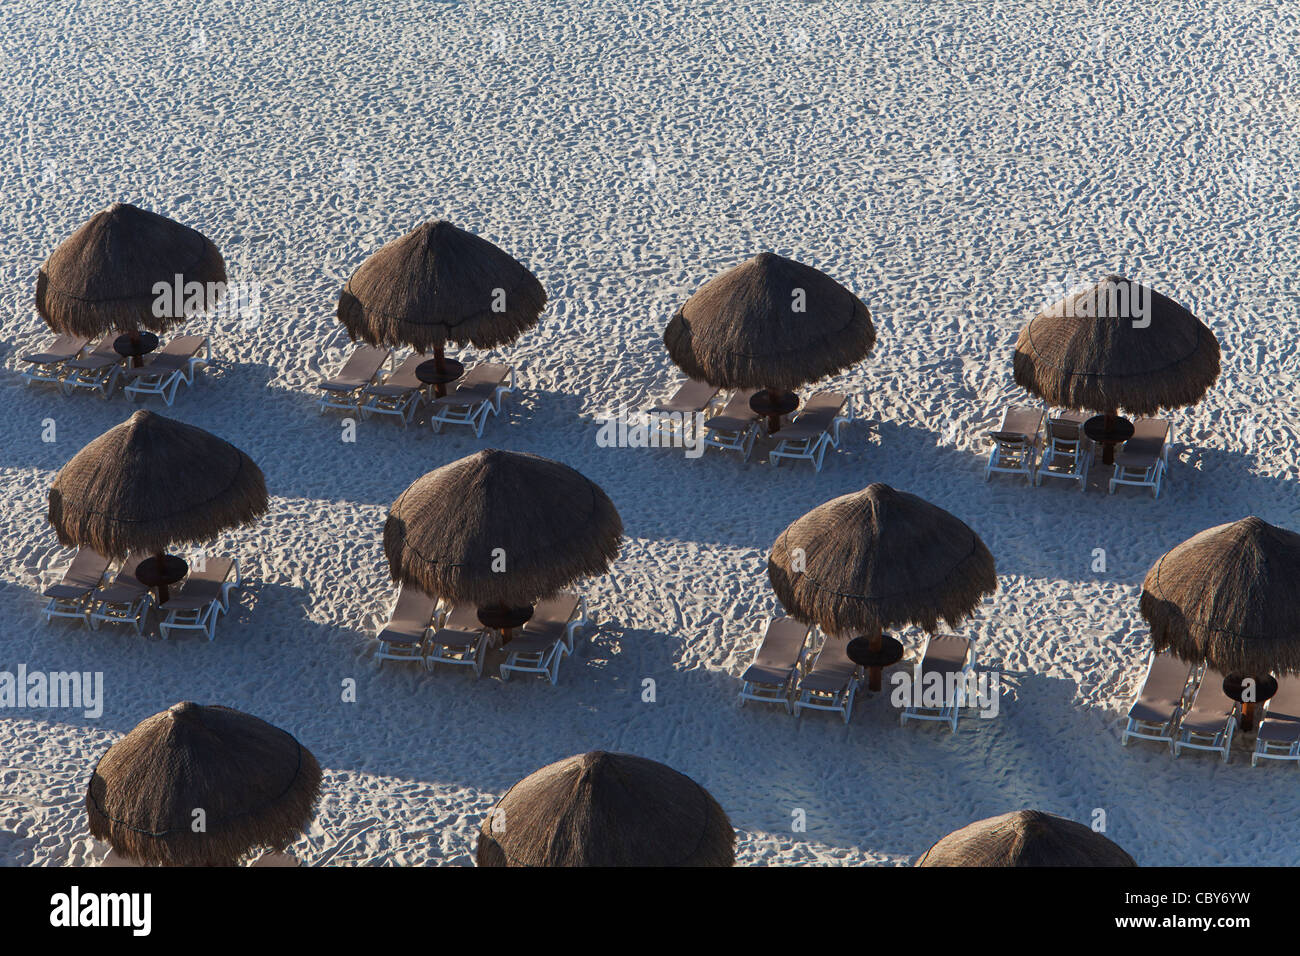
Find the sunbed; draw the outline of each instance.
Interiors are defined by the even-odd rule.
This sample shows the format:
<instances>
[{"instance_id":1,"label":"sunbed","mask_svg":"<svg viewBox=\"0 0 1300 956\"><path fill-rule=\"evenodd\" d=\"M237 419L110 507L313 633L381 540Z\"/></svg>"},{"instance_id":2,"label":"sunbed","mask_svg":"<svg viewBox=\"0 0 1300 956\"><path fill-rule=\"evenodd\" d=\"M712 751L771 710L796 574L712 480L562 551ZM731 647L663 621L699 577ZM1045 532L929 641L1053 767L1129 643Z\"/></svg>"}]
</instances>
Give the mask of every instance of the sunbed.
<instances>
[{"instance_id":1,"label":"sunbed","mask_svg":"<svg viewBox=\"0 0 1300 956\"><path fill-rule=\"evenodd\" d=\"M1157 654L1152 652L1142 686L1128 712L1126 725L1120 742L1126 747L1130 738L1159 741L1168 744L1172 750L1177 724L1186 707L1190 691L1194 688L1195 671L1192 665L1169 654Z\"/></svg>"},{"instance_id":2,"label":"sunbed","mask_svg":"<svg viewBox=\"0 0 1300 956\"><path fill-rule=\"evenodd\" d=\"M476 437L481 437L489 414L500 415L502 397L514 391L514 370L509 366L497 363L485 363L476 366L458 382L448 395L433 399L430 405L430 420L434 431L439 432L443 425L465 425L474 430Z\"/></svg>"},{"instance_id":3,"label":"sunbed","mask_svg":"<svg viewBox=\"0 0 1300 956\"><path fill-rule=\"evenodd\" d=\"M326 408L356 410L361 400L362 390L371 385L379 384L379 378L384 367L392 358L392 350L363 344L358 346L334 377L320 383L321 395L318 409L323 413Z\"/></svg>"},{"instance_id":4,"label":"sunbed","mask_svg":"<svg viewBox=\"0 0 1300 956\"><path fill-rule=\"evenodd\" d=\"M1224 675L1206 666L1190 708L1180 720L1176 736L1172 744L1174 757L1180 756L1183 749L1203 750L1220 753L1225 763L1229 761L1231 741L1237 722L1236 716L1237 704L1223 692Z\"/></svg>"},{"instance_id":5,"label":"sunbed","mask_svg":"<svg viewBox=\"0 0 1300 956\"><path fill-rule=\"evenodd\" d=\"M934 721L948 724L952 732L956 731L961 709L969 703L966 696L968 676L974 673L975 656L973 643L966 637L948 634L929 635L920 657L913 666L913 685L915 694L924 702L928 687L926 675L937 675L942 682L943 696L939 707L932 707L914 704L904 707L900 714L900 724L905 725L907 720Z\"/></svg>"},{"instance_id":6,"label":"sunbed","mask_svg":"<svg viewBox=\"0 0 1300 956\"><path fill-rule=\"evenodd\" d=\"M762 641L751 664L742 675L742 685L739 695L742 708L746 701L781 704L789 713L792 709L792 696L796 680L810 653L809 639L813 632L812 626L787 617L767 619L764 625Z\"/></svg>"},{"instance_id":7,"label":"sunbed","mask_svg":"<svg viewBox=\"0 0 1300 956\"><path fill-rule=\"evenodd\" d=\"M207 558L199 568L192 567L182 587L165 602L157 606L160 634L166 640L171 630L200 630L212 641L215 636L215 627L220 614L228 612L230 591L239 586L241 581L237 562L228 557Z\"/></svg>"},{"instance_id":8,"label":"sunbed","mask_svg":"<svg viewBox=\"0 0 1300 956\"><path fill-rule=\"evenodd\" d=\"M369 385L362 390L362 402L360 409L362 416L367 418L372 414L395 416L401 420L404 427L410 422L427 396L428 386L419 380L415 371L418 366L433 357L419 353L414 353L403 360L381 384Z\"/></svg>"},{"instance_id":9,"label":"sunbed","mask_svg":"<svg viewBox=\"0 0 1300 956\"><path fill-rule=\"evenodd\" d=\"M66 335L60 335L47 342L42 351L22 354L18 357L25 364L20 374L26 384L37 382L53 383L62 386L62 380L66 373L65 364L81 355L89 340L85 337Z\"/></svg>"},{"instance_id":10,"label":"sunbed","mask_svg":"<svg viewBox=\"0 0 1300 956\"><path fill-rule=\"evenodd\" d=\"M1046 425L1046 439L1041 459L1034 476L1034 483L1039 486L1044 478L1055 478L1079 482L1080 490L1086 490L1087 476L1093 457L1092 444L1083 431L1083 424L1089 416L1080 412L1066 412L1055 416L1049 416Z\"/></svg>"},{"instance_id":11,"label":"sunbed","mask_svg":"<svg viewBox=\"0 0 1300 956\"><path fill-rule=\"evenodd\" d=\"M64 363L64 376L61 387L69 394L80 388L97 391L106 399L110 398L123 372L125 358L116 352L113 347L116 335L109 335L100 340L90 351Z\"/></svg>"},{"instance_id":12,"label":"sunbed","mask_svg":"<svg viewBox=\"0 0 1300 956\"><path fill-rule=\"evenodd\" d=\"M793 707L796 717L805 708L839 713L846 724L850 721L854 699L862 677L862 669L847 656L847 640L829 637L824 641L812 667L798 679Z\"/></svg>"},{"instance_id":13,"label":"sunbed","mask_svg":"<svg viewBox=\"0 0 1300 956\"><path fill-rule=\"evenodd\" d=\"M820 473L826 449L839 447L841 426L852 419L852 402L850 396L837 392L821 392L810 397L798 414L793 423L782 428L777 433L778 443L769 454L769 461L778 468L781 459L806 460L812 463L815 470Z\"/></svg>"},{"instance_id":14,"label":"sunbed","mask_svg":"<svg viewBox=\"0 0 1300 956\"><path fill-rule=\"evenodd\" d=\"M744 459L748 459L758 432L760 416L749 407L749 400L757 390L742 390L734 393L726 403L719 414L705 420L705 445L721 449L741 452Z\"/></svg>"},{"instance_id":15,"label":"sunbed","mask_svg":"<svg viewBox=\"0 0 1300 956\"><path fill-rule=\"evenodd\" d=\"M461 603L452 608L442 623L428 640L428 651L425 659L427 668L433 671L438 663L473 667L476 677L481 676L487 647L491 639L490 635L477 618L477 609L472 604Z\"/></svg>"},{"instance_id":16,"label":"sunbed","mask_svg":"<svg viewBox=\"0 0 1300 956\"><path fill-rule=\"evenodd\" d=\"M80 548L59 582L45 589L43 596L50 599L41 613L46 622L55 617L78 619L87 624L90 601L103 581L109 565L109 559L90 548Z\"/></svg>"},{"instance_id":17,"label":"sunbed","mask_svg":"<svg viewBox=\"0 0 1300 956\"><path fill-rule=\"evenodd\" d=\"M500 666L500 676L506 681L512 673L545 675L553 685L557 682L559 664L564 654L574 652L575 632L587 625L585 601L577 595L566 592L538 604L532 617L504 647L508 657Z\"/></svg>"},{"instance_id":18,"label":"sunbed","mask_svg":"<svg viewBox=\"0 0 1300 956\"><path fill-rule=\"evenodd\" d=\"M1112 495L1118 485L1127 485L1152 488L1153 496L1158 498L1168 463L1169 444L1172 439L1171 424L1167 419L1137 419L1134 423L1134 435L1124 443L1115 456L1115 470L1109 482L1109 491Z\"/></svg>"},{"instance_id":19,"label":"sunbed","mask_svg":"<svg viewBox=\"0 0 1300 956\"><path fill-rule=\"evenodd\" d=\"M377 637L379 645L374 658L380 665L387 660L411 662L423 660L427 649L425 642L431 628L435 626L438 618L439 600L424 593L413 587L402 585L387 624Z\"/></svg>"},{"instance_id":20,"label":"sunbed","mask_svg":"<svg viewBox=\"0 0 1300 956\"><path fill-rule=\"evenodd\" d=\"M706 415L715 406L719 391L717 387L695 379L684 380L668 400L647 410L646 414L652 427L661 434L670 435L679 429L686 431L688 421L693 431L698 416Z\"/></svg>"},{"instance_id":21,"label":"sunbed","mask_svg":"<svg viewBox=\"0 0 1300 956\"><path fill-rule=\"evenodd\" d=\"M1261 759L1300 761L1300 677L1291 675L1280 678L1278 692L1268 702L1264 718L1258 729L1255 748L1251 758L1252 767Z\"/></svg>"},{"instance_id":22,"label":"sunbed","mask_svg":"<svg viewBox=\"0 0 1300 956\"><path fill-rule=\"evenodd\" d=\"M123 373L125 383L124 391L129 399L150 395L160 395L168 407L172 405L180 384L193 385L195 371L201 366L211 363L210 339L206 336L179 336L169 341L161 350L146 357L143 366L126 368Z\"/></svg>"},{"instance_id":23,"label":"sunbed","mask_svg":"<svg viewBox=\"0 0 1300 956\"><path fill-rule=\"evenodd\" d=\"M1040 409L1026 406L1011 406L1005 409L999 429L986 433L993 444L985 470L986 482L995 473L1022 475L1032 482L1037 463L1044 412Z\"/></svg>"},{"instance_id":24,"label":"sunbed","mask_svg":"<svg viewBox=\"0 0 1300 956\"><path fill-rule=\"evenodd\" d=\"M136 555L129 558L116 573L111 583L103 588L92 597L88 613L88 621L92 628L97 629L100 623L130 623L138 634L142 632L149 608L153 602L152 592L136 577L135 572L139 564L148 555Z\"/></svg>"}]
</instances>

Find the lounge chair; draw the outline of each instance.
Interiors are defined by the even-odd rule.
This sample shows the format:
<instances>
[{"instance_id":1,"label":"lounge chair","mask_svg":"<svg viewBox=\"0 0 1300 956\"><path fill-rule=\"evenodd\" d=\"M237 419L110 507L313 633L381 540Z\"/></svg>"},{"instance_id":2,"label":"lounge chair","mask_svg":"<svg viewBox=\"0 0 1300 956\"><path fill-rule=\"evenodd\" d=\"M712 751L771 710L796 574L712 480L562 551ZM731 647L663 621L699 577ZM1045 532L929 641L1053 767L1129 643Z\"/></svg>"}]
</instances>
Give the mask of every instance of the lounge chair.
<instances>
[{"instance_id":1,"label":"lounge chair","mask_svg":"<svg viewBox=\"0 0 1300 956\"><path fill-rule=\"evenodd\" d=\"M574 652L575 632L587 625L585 601L576 594L562 593L556 597L540 603L535 610L533 616L504 648L509 656L500 666L500 677L506 681L512 673L545 675L553 686L557 682L559 665L564 655Z\"/></svg>"},{"instance_id":2,"label":"lounge chair","mask_svg":"<svg viewBox=\"0 0 1300 956\"><path fill-rule=\"evenodd\" d=\"M1260 759L1300 761L1300 678L1293 675L1280 678L1278 691L1272 699L1268 701L1265 716L1258 729L1255 748L1251 758L1251 765L1255 767Z\"/></svg>"},{"instance_id":3,"label":"lounge chair","mask_svg":"<svg viewBox=\"0 0 1300 956\"><path fill-rule=\"evenodd\" d=\"M402 585L387 624L377 636L379 646L374 657L380 666L387 660L407 662L423 660L427 650L425 642L432 627L436 626L440 600L430 596L413 587Z\"/></svg>"},{"instance_id":4,"label":"lounge chair","mask_svg":"<svg viewBox=\"0 0 1300 956\"><path fill-rule=\"evenodd\" d=\"M379 377L384 367L391 362L392 354L391 349L374 347L366 344L358 346L334 377L320 383L321 395L318 409L323 413L326 408L356 410L361 402L362 390L371 385L379 384Z\"/></svg>"},{"instance_id":5,"label":"lounge chair","mask_svg":"<svg viewBox=\"0 0 1300 956\"><path fill-rule=\"evenodd\" d=\"M60 582L45 589L42 595L50 600L41 613L47 623L54 617L78 619L89 624L88 617L90 600L102 583L110 562L107 558L89 548L80 548L63 574Z\"/></svg>"},{"instance_id":6,"label":"lounge chair","mask_svg":"<svg viewBox=\"0 0 1300 956\"><path fill-rule=\"evenodd\" d=\"M1189 691L1195 687L1195 670L1192 665L1168 654L1151 654L1142 686L1128 712L1126 725L1121 738L1122 745L1127 746L1130 738L1159 741L1168 744L1172 750L1178 721L1187 706Z\"/></svg>"},{"instance_id":7,"label":"lounge chair","mask_svg":"<svg viewBox=\"0 0 1300 956\"><path fill-rule=\"evenodd\" d=\"M172 405L180 385L193 386L195 372L199 367L211 363L210 340L206 335L179 336L169 341L161 350L146 357L143 366L126 368L123 374L125 382L124 391L130 400L140 396L155 395L161 396L168 407Z\"/></svg>"},{"instance_id":8,"label":"lounge chair","mask_svg":"<svg viewBox=\"0 0 1300 956\"><path fill-rule=\"evenodd\" d=\"M474 430L476 437L481 437L489 414L500 415L502 397L514 391L515 371L509 366L497 363L485 363L475 366L446 396L433 399L430 405L430 418L433 430L438 433L444 425L465 425Z\"/></svg>"},{"instance_id":9,"label":"lounge chair","mask_svg":"<svg viewBox=\"0 0 1300 956\"><path fill-rule=\"evenodd\" d=\"M363 417L367 418L372 414L395 416L401 420L404 427L409 424L420 407L427 400L428 386L419 380L415 371L420 364L429 360L432 356L414 352L404 360L379 384L366 386L362 391L362 402L359 408Z\"/></svg>"},{"instance_id":10,"label":"lounge chair","mask_svg":"<svg viewBox=\"0 0 1300 956\"><path fill-rule=\"evenodd\" d=\"M967 705L967 679L974 671L975 656L973 643L967 638L958 635L943 634L929 636L920 657L913 666L913 686L916 693L924 695L927 687L924 675L939 674L943 681L943 699L939 707L907 706L900 712L900 725L905 725L908 719L948 723L952 733L956 731L961 708ZM951 685L954 693L950 699L947 691ZM955 682L950 685L949 675L955 675Z\"/></svg>"},{"instance_id":11,"label":"lounge chair","mask_svg":"<svg viewBox=\"0 0 1300 956\"><path fill-rule=\"evenodd\" d=\"M985 481L989 480L994 473L1023 475L1032 482L1037 465L1041 431L1044 414L1041 409L1025 406L1011 406L1005 409L999 428L986 434L993 444L985 470Z\"/></svg>"},{"instance_id":12,"label":"lounge chair","mask_svg":"<svg viewBox=\"0 0 1300 956\"><path fill-rule=\"evenodd\" d=\"M687 379L681 383L672 396L665 402L646 410L652 428L662 435L673 435L680 427L684 430L689 419L692 429L699 416L707 415L715 405L719 391L717 387L695 379Z\"/></svg>"},{"instance_id":13,"label":"lounge chair","mask_svg":"<svg viewBox=\"0 0 1300 956\"><path fill-rule=\"evenodd\" d=\"M43 350L39 352L22 354L18 357L25 365L20 374L26 384L37 382L53 383L62 387L62 380L66 373L65 364L79 357L88 344L88 339L80 336L60 335L47 342Z\"/></svg>"},{"instance_id":14,"label":"lounge chair","mask_svg":"<svg viewBox=\"0 0 1300 956\"><path fill-rule=\"evenodd\" d=\"M749 400L757 390L742 390L734 393L726 403L719 415L706 419L704 423L705 432L704 445L721 449L741 452L744 459L748 460L759 429L760 416L749 407Z\"/></svg>"},{"instance_id":15,"label":"lounge chair","mask_svg":"<svg viewBox=\"0 0 1300 956\"><path fill-rule=\"evenodd\" d=\"M1092 443L1083 432L1083 423L1091 416L1080 412L1066 412L1060 415L1048 417L1044 450L1034 477L1034 483L1039 486L1044 478L1055 478L1079 482L1080 490L1086 490L1088 472L1093 459Z\"/></svg>"},{"instance_id":16,"label":"lounge chair","mask_svg":"<svg viewBox=\"0 0 1300 956\"><path fill-rule=\"evenodd\" d=\"M1171 423L1166 419L1137 419L1134 423L1134 435L1124 443L1115 456L1115 470L1109 482L1109 493L1113 494L1118 485L1128 485L1152 488L1153 497L1158 497L1168 464L1169 445L1172 439Z\"/></svg>"},{"instance_id":17,"label":"lounge chair","mask_svg":"<svg viewBox=\"0 0 1300 956\"><path fill-rule=\"evenodd\" d=\"M90 351L64 363L63 390L69 394L80 388L98 391L106 400L110 398L123 373L126 359L115 351L113 346L117 336L110 334L99 341Z\"/></svg>"},{"instance_id":18,"label":"lounge chair","mask_svg":"<svg viewBox=\"0 0 1300 956\"><path fill-rule=\"evenodd\" d=\"M429 645L425 660L428 670L434 670L438 663L473 667L476 677L481 676L487 648L492 636L477 618L477 609L472 605L463 603L454 607L428 640Z\"/></svg>"},{"instance_id":19,"label":"lounge chair","mask_svg":"<svg viewBox=\"0 0 1300 956\"><path fill-rule=\"evenodd\" d=\"M228 612L230 591L239 586L241 579L237 562L229 558L221 557L207 559L201 569L191 571L178 592L170 595L168 600L157 607L160 634L166 640L171 630L201 630L212 641L215 636L215 627L220 614Z\"/></svg>"},{"instance_id":20,"label":"lounge chair","mask_svg":"<svg viewBox=\"0 0 1300 956\"><path fill-rule=\"evenodd\" d=\"M1224 676L1207 666L1195 694L1191 707L1180 720L1176 737L1172 743L1173 755L1179 757L1183 749L1189 749L1216 752L1221 754L1225 763L1229 761L1231 741L1237 724L1236 713L1238 704L1224 694L1222 687Z\"/></svg>"},{"instance_id":21,"label":"lounge chair","mask_svg":"<svg viewBox=\"0 0 1300 956\"><path fill-rule=\"evenodd\" d=\"M817 472L821 470L825 453L828 448L838 448L840 443L839 431L841 426L852 419L852 399L840 392L821 392L810 397L798 414L793 423L784 427L777 433L778 443L769 454L769 461L778 468L781 459L804 460L810 461Z\"/></svg>"},{"instance_id":22,"label":"lounge chair","mask_svg":"<svg viewBox=\"0 0 1300 956\"><path fill-rule=\"evenodd\" d=\"M748 701L782 704L788 713L792 711L792 697L796 681L810 654L809 639L815 628L787 617L767 619L764 625L762 641L751 664L742 675L742 687L739 694L742 708Z\"/></svg>"},{"instance_id":23,"label":"lounge chair","mask_svg":"<svg viewBox=\"0 0 1300 956\"><path fill-rule=\"evenodd\" d=\"M839 713L846 724L850 722L854 699L862 677L862 669L847 656L847 641L843 639L826 638L812 666L798 681L793 708L795 716L799 716L804 708Z\"/></svg>"},{"instance_id":24,"label":"lounge chair","mask_svg":"<svg viewBox=\"0 0 1300 956\"><path fill-rule=\"evenodd\" d=\"M136 555L128 559L117 572L112 582L94 595L91 601L87 619L92 629L97 629L100 623L122 623L131 624L138 634L142 633L149 608L153 602L152 592L135 576L135 570L146 555Z\"/></svg>"}]
</instances>

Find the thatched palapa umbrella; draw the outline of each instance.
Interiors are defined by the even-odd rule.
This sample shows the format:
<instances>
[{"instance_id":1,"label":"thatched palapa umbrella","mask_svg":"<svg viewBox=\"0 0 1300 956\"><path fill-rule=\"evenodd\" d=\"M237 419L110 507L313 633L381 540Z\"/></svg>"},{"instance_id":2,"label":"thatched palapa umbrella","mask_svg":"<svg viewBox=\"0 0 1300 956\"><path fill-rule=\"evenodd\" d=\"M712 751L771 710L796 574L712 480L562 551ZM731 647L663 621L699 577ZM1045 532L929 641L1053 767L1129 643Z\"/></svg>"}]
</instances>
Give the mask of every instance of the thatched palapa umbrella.
<instances>
[{"instance_id":1,"label":"thatched palapa umbrella","mask_svg":"<svg viewBox=\"0 0 1300 956\"><path fill-rule=\"evenodd\" d=\"M118 331L124 333L115 344L115 351L141 365L140 357L158 346L155 332L163 332L185 321L190 315L213 308L224 289L227 276L224 261L216 246L197 231L158 214L124 203L114 203L88 220L52 252L37 274L36 307L41 317L59 334L95 337ZM196 283L204 288L197 302L185 289ZM164 284L171 292L160 296L157 285Z\"/></svg>"},{"instance_id":2,"label":"thatched palapa umbrella","mask_svg":"<svg viewBox=\"0 0 1300 956\"><path fill-rule=\"evenodd\" d=\"M767 567L771 586L788 614L835 636L865 635L865 644L850 642L849 657L869 668L871 690L881 689L881 669L901 658L902 644L883 635L883 629L913 624L932 631L941 617L952 627L975 610L983 596L997 589L994 559L976 532L950 513L916 496L876 482L862 491L836 498L810 511L787 527L774 543Z\"/></svg>"},{"instance_id":3,"label":"thatched palapa umbrella","mask_svg":"<svg viewBox=\"0 0 1300 956\"><path fill-rule=\"evenodd\" d=\"M539 280L520 262L489 241L441 220L423 224L405 235L384 245L363 263L343 287L336 315L352 337L376 346L410 346L422 353L432 349L435 357L417 369L417 376L443 396L446 384L463 375L463 366L443 354L447 342L486 348L507 344L537 323L548 298Z\"/></svg>"},{"instance_id":4,"label":"thatched palapa umbrella","mask_svg":"<svg viewBox=\"0 0 1300 956\"><path fill-rule=\"evenodd\" d=\"M59 472L49 491L48 518L63 545L92 548L109 558L122 559L135 552L157 555L141 563L136 573L142 582L158 588L160 603L168 600L167 586L183 578L188 568L182 559L164 554L173 545L210 539L225 529L253 522L268 510L268 498L263 474L247 455L232 445L197 427L140 410L81 449Z\"/></svg>"},{"instance_id":5,"label":"thatched palapa umbrella","mask_svg":"<svg viewBox=\"0 0 1300 956\"><path fill-rule=\"evenodd\" d=\"M562 759L535 772L512 787L488 815L480 829L475 860L479 866L615 867L620 866L734 866L735 833L725 812L707 790L688 777L659 762L627 754L597 751Z\"/></svg>"},{"instance_id":6,"label":"thatched palapa umbrella","mask_svg":"<svg viewBox=\"0 0 1300 956\"><path fill-rule=\"evenodd\" d=\"M1157 651L1169 650L1183 660L1206 664L1230 677L1224 690L1244 703L1242 729L1252 730L1256 705L1272 697L1278 686L1272 675L1300 673L1300 638L1296 621L1300 619L1300 535L1253 516L1202 531L1161 556L1146 574L1139 609L1151 627L1153 645ZM1241 686L1245 677L1253 678L1253 685Z\"/></svg>"},{"instance_id":7,"label":"thatched palapa umbrella","mask_svg":"<svg viewBox=\"0 0 1300 956\"><path fill-rule=\"evenodd\" d=\"M920 867L1137 867L1135 860L1116 843L1080 823L1037 810L1024 810L978 821L951 833L932 846L915 864Z\"/></svg>"},{"instance_id":8,"label":"thatched palapa umbrella","mask_svg":"<svg viewBox=\"0 0 1300 956\"><path fill-rule=\"evenodd\" d=\"M384 547L393 579L455 602L470 602L478 607L481 622L506 633L528 621L535 602L550 597L579 578L605 573L619 550L623 528L617 509L599 486L567 465L534 455L487 449L429 472L407 488L392 506L384 528Z\"/></svg>"},{"instance_id":9,"label":"thatched palapa umbrella","mask_svg":"<svg viewBox=\"0 0 1300 956\"><path fill-rule=\"evenodd\" d=\"M320 792L321 770L314 756L289 733L258 718L224 706L200 705L186 701L145 719L101 756L89 783L85 800L90 832L95 838L108 842L119 855L148 866L230 866L259 846L281 853L309 826Z\"/></svg>"},{"instance_id":10,"label":"thatched palapa umbrella","mask_svg":"<svg viewBox=\"0 0 1300 956\"><path fill-rule=\"evenodd\" d=\"M673 362L689 376L720 388L761 389L750 403L756 413L768 416L770 432L780 429L780 416L794 410L799 401L791 390L849 367L866 356L876 343L876 333L867 307L853 293L819 270L766 251L715 277L690 296L670 321L662 337Z\"/></svg>"},{"instance_id":11,"label":"thatched palapa umbrella","mask_svg":"<svg viewBox=\"0 0 1300 956\"><path fill-rule=\"evenodd\" d=\"M1154 415L1159 409L1182 407L1198 403L1220 373L1220 347L1212 331L1184 307L1160 293L1134 281L1113 274L1042 311L1021 330L1014 350L1014 381L1052 406L1100 412L1102 420L1090 430L1104 444L1104 462L1112 465L1115 446L1133 433L1131 424L1118 416L1121 409L1137 415Z\"/></svg>"}]
</instances>

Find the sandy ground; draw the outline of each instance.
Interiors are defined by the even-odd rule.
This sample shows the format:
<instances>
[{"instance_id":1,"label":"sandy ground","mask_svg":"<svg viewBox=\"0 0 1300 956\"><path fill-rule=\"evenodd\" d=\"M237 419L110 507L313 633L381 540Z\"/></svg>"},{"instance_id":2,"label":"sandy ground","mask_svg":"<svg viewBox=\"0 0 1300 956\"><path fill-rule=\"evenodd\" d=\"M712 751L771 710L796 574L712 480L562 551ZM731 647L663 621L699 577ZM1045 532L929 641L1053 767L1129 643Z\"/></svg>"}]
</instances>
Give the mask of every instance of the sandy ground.
<instances>
[{"instance_id":1,"label":"sandy ground","mask_svg":"<svg viewBox=\"0 0 1300 956\"><path fill-rule=\"evenodd\" d=\"M1013 808L1036 807L1084 820L1105 809L1108 834L1144 864L1300 863L1289 825L1300 811L1296 768L1170 754L1154 744L1120 748L1117 724L1139 681L1147 640L1136 606L1141 577L1159 553L1205 527L1251 514L1299 528L1296 290L1296 23L1251 1L1133 4L1075 2L579 2L79 2L60 6L13 0L0 9L0 288L5 356L0 442L0 669L103 671L107 702L97 721L63 709L0 713L0 864L84 864L103 854L86 833L81 794L97 755L142 718L185 698L246 709L297 734L326 768L324 804L295 853L311 864L469 864L475 825L509 784L553 759L600 747L661 759L704 783L732 815L744 864L906 863L951 829ZM260 284L262 320L203 319L221 361L168 412L232 440L263 466L274 501L265 521L213 544L244 562L247 585L213 643L37 624L40 581L69 560L44 522L45 495L57 468L132 406L21 386L12 355L44 335L31 304L38 264L80 222L112 200L131 200L199 228L222 248L234 279ZM997 558L1000 590L964 628L1006 683L1000 716L946 730L900 725L886 700L861 698L853 721L736 707L739 679L774 602L764 572L767 547L786 524L818 503L881 480L945 506L979 531ZM601 627L562 668L559 686L374 666L372 638L393 598L379 539L388 504L418 475L490 444L569 462L602 485L620 508L629 537L612 574L583 585ZM764 248L812 263L856 291L874 311L880 342L869 361L838 378L863 409L823 473L679 452L596 447L596 415L664 393L676 378L659 338L672 310L706 278ZM1201 406L1176 413L1176 458L1162 498L981 480L984 431L1019 393L1009 373L1015 332L1047 299L1114 270L1154 285L1203 316L1224 345L1224 377ZM552 296L540 327L498 354L518 365L525 390L481 440L367 421L345 445L339 417L317 415L311 386L346 354L333 313L341 283L369 252L427 218L445 217L502 245L533 268ZM357 680L358 702L340 701L344 679ZM41 442L43 420L55 420L57 441Z\"/></svg>"}]
</instances>

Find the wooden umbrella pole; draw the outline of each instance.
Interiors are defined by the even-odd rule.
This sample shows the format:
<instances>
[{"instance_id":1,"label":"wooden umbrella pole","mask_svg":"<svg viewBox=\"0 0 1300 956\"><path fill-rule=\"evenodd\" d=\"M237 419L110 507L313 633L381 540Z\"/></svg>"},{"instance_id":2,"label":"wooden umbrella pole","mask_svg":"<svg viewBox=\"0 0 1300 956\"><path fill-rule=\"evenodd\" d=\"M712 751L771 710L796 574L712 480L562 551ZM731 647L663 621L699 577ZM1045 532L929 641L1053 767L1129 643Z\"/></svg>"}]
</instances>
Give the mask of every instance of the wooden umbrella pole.
<instances>
[{"instance_id":1,"label":"wooden umbrella pole","mask_svg":"<svg viewBox=\"0 0 1300 956\"><path fill-rule=\"evenodd\" d=\"M869 636L869 648L874 654L883 651L883 629L877 623ZM869 681L868 685L871 692L880 691L882 686L882 668L878 666L872 666L868 668Z\"/></svg>"},{"instance_id":2,"label":"wooden umbrella pole","mask_svg":"<svg viewBox=\"0 0 1300 956\"><path fill-rule=\"evenodd\" d=\"M778 432L781 426L780 416L779 412L768 416L768 423L769 435ZM779 407L779 405L782 394L778 389L770 387L766 390L773 407Z\"/></svg>"},{"instance_id":3,"label":"wooden umbrella pole","mask_svg":"<svg viewBox=\"0 0 1300 956\"><path fill-rule=\"evenodd\" d=\"M434 357L435 367L438 373L443 374L446 370L445 363L444 344L436 344L434 350ZM442 382L437 382L434 387L434 392L436 397L445 397L446 393L446 384Z\"/></svg>"},{"instance_id":4,"label":"wooden umbrella pole","mask_svg":"<svg viewBox=\"0 0 1300 956\"><path fill-rule=\"evenodd\" d=\"M169 591L168 586L164 583L159 583L157 588L159 604L165 604L169 599ZM161 551L154 557L158 564L159 572L162 573L165 556Z\"/></svg>"},{"instance_id":5,"label":"wooden umbrella pole","mask_svg":"<svg viewBox=\"0 0 1300 956\"><path fill-rule=\"evenodd\" d=\"M132 367L139 368L143 366L143 359L140 353L141 336L138 329L134 329L128 332L129 339L135 348L135 353L131 358Z\"/></svg>"}]
</instances>

